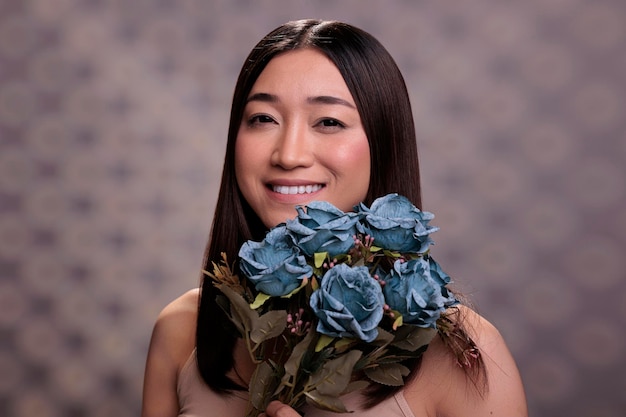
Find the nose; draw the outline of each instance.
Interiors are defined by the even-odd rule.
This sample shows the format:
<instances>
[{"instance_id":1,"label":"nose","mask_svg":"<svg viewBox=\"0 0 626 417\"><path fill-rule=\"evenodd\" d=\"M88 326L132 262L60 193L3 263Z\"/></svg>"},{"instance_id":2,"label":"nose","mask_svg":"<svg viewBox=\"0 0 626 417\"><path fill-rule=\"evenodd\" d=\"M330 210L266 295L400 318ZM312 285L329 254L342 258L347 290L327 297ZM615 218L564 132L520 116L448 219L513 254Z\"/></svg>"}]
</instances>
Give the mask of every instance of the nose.
<instances>
[{"instance_id":1,"label":"nose","mask_svg":"<svg viewBox=\"0 0 626 417\"><path fill-rule=\"evenodd\" d=\"M276 141L271 157L271 165L280 167L284 169L289 170L301 167L308 167L313 163L314 157L312 146L312 138L307 126L301 126L294 124L288 126L280 132L280 134Z\"/></svg>"}]
</instances>

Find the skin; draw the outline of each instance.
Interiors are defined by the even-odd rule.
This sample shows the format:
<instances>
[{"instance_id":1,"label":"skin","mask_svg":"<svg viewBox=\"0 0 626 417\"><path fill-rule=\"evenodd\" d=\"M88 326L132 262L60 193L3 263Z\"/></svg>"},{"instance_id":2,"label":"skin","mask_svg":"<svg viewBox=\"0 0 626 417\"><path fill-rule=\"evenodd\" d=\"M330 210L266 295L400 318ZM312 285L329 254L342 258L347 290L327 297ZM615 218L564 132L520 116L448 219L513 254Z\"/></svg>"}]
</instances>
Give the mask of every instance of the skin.
<instances>
[{"instance_id":1,"label":"skin","mask_svg":"<svg viewBox=\"0 0 626 417\"><path fill-rule=\"evenodd\" d=\"M338 70L324 55L312 48L285 53L272 59L253 87L238 134L235 153L237 181L245 198L268 228L295 216L294 205L317 200L329 201L346 212L364 198L368 189L370 173L369 146L352 98ZM404 395L416 417L481 417L486 416L527 417L525 394L517 368L510 353L497 329L469 308L461 307L469 333L481 350L487 370L488 391L482 397L457 365L448 350L437 337L424 354L419 376L404 388ZM188 292L169 304L160 314L155 325L148 355L145 374L142 417L173 417L178 415L177 380L179 373L194 349L199 289ZM247 380L255 368L243 346L239 343L234 350L237 375ZM273 402L267 408L266 417L299 417L293 409L279 402ZM293 187L310 185L313 192L287 195L276 192L273 186Z\"/></svg>"},{"instance_id":2,"label":"skin","mask_svg":"<svg viewBox=\"0 0 626 417\"><path fill-rule=\"evenodd\" d=\"M353 99L338 69L325 55L314 49L302 49L280 55L270 61L255 83L250 93L236 141L235 162L237 181L244 197L266 226L270 227L296 216L295 207L315 200L328 201L344 211L352 211L353 206L364 199L368 191L370 172L370 157L369 144ZM288 191L292 192L299 186L298 194L284 194Z\"/></svg>"}]
</instances>

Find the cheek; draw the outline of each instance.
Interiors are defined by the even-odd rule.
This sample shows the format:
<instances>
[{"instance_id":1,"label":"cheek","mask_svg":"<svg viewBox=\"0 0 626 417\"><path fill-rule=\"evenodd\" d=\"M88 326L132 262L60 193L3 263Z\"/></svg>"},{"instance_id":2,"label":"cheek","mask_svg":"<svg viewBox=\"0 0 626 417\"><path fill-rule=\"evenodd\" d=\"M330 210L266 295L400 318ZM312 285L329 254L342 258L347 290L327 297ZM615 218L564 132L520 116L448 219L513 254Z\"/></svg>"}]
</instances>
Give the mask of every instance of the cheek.
<instances>
[{"instance_id":1,"label":"cheek","mask_svg":"<svg viewBox=\"0 0 626 417\"><path fill-rule=\"evenodd\" d=\"M235 169L236 179L240 187L255 174L255 168L258 162L255 157L258 157L259 153L254 150L249 144L247 144L245 139L239 139L238 137L235 147Z\"/></svg>"},{"instance_id":2,"label":"cheek","mask_svg":"<svg viewBox=\"0 0 626 417\"><path fill-rule=\"evenodd\" d=\"M251 159L253 155L245 146L237 146L239 143L235 147L235 156L234 160L235 164L235 179L239 189L246 201L251 205L254 194L253 179L255 176L255 171L254 167L255 163L253 159Z\"/></svg>"},{"instance_id":3,"label":"cheek","mask_svg":"<svg viewBox=\"0 0 626 417\"><path fill-rule=\"evenodd\" d=\"M346 166L361 166L366 165L369 170L370 152L369 143L365 137L361 138L355 139L333 147L331 155L336 164L342 163Z\"/></svg>"},{"instance_id":4,"label":"cheek","mask_svg":"<svg viewBox=\"0 0 626 417\"><path fill-rule=\"evenodd\" d=\"M334 152L334 160L337 167L340 167L346 177L352 182L366 188L365 194L369 185L370 173L370 152L369 143L364 139L348 147L343 147Z\"/></svg>"}]
</instances>

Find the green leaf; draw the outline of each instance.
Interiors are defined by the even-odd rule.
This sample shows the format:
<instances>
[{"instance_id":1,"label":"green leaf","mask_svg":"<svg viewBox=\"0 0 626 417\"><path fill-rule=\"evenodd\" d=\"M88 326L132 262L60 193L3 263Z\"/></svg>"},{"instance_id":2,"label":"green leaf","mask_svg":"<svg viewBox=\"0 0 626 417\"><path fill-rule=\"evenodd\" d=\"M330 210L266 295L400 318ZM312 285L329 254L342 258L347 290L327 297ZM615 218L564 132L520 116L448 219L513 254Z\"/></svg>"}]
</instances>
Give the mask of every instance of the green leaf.
<instances>
[{"instance_id":1,"label":"green leaf","mask_svg":"<svg viewBox=\"0 0 626 417\"><path fill-rule=\"evenodd\" d=\"M350 264L352 256L349 254L336 254L334 258L337 262L335 263L346 263Z\"/></svg>"},{"instance_id":2,"label":"green leaf","mask_svg":"<svg viewBox=\"0 0 626 417\"><path fill-rule=\"evenodd\" d=\"M370 384L368 381L364 380L357 380L349 383L347 387L342 394L343 395L356 391L358 391L366 389Z\"/></svg>"},{"instance_id":3,"label":"green leaf","mask_svg":"<svg viewBox=\"0 0 626 417\"><path fill-rule=\"evenodd\" d=\"M376 338L372 343L372 344L379 345L385 345L392 342L394 339L394 335L380 327L377 328L378 334Z\"/></svg>"},{"instance_id":4,"label":"green leaf","mask_svg":"<svg viewBox=\"0 0 626 417\"><path fill-rule=\"evenodd\" d=\"M347 413L349 412L344 404L338 396L329 395L321 394L318 390L314 390L309 392L305 392L307 403L317 408L337 413Z\"/></svg>"},{"instance_id":5,"label":"green leaf","mask_svg":"<svg viewBox=\"0 0 626 417\"><path fill-rule=\"evenodd\" d=\"M370 251L373 252L378 252L383 249L380 247L378 247L374 245L373 244L370 248Z\"/></svg>"},{"instance_id":6,"label":"green leaf","mask_svg":"<svg viewBox=\"0 0 626 417\"><path fill-rule=\"evenodd\" d=\"M312 276L311 279L311 287L313 291L319 289L319 283L318 279L314 276Z\"/></svg>"},{"instance_id":7,"label":"green leaf","mask_svg":"<svg viewBox=\"0 0 626 417\"><path fill-rule=\"evenodd\" d=\"M215 286L229 299L230 303L231 317L240 321L246 333L250 331L253 323L258 319L258 313L254 310L250 308L250 306L241 295L225 285L217 285Z\"/></svg>"},{"instance_id":8,"label":"green leaf","mask_svg":"<svg viewBox=\"0 0 626 417\"><path fill-rule=\"evenodd\" d=\"M376 362L372 362L378 365L383 364L398 363L406 359L413 358L415 357L415 355L397 354L385 354L380 357ZM413 352L408 352L411 353Z\"/></svg>"},{"instance_id":9,"label":"green leaf","mask_svg":"<svg viewBox=\"0 0 626 417\"><path fill-rule=\"evenodd\" d=\"M270 398L268 394L274 391L274 387L271 381L278 380L273 377L275 371L267 362L263 362L258 364L250 380L249 387L249 395L250 401L255 408L259 410L264 410L269 402Z\"/></svg>"},{"instance_id":10,"label":"green leaf","mask_svg":"<svg viewBox=\"0 0 626 417\"><path fill-rule=\"evenodd\" d=\"M413 352L422 347L430 343L437 333L437 330L432 328L426 328L410 325L404 325L398 329L395 335L395 339L392 345L399 348Z\"/></svg>"},{"instance_id":11,"label":"green leaf","mask_svg":"<svg viewBox=\"0 0 626 417\"><path fill-rule=\"evenodd\" d=\"M321 268L328 255L328 252L321 252L319 253L314 253L314 264L315 268Z\"/></svg>"},{"instance_id":12,"label":"green leaf","mask_svg":"<svg viewBox=\"0 0 626 417\"><path fill-rule=\"evenodd\" d=\"M250 308L254 309L255 310L262 306L265 302L271 298L271 296L260 292L261 293L258 293L253 303L251 305L250 303Z\"/></svg>"},{"instance_id":13,"label":"green leaf","mask_svg":"<svg viewBox=\"0 0 626 417\"><path fill-rule=\"evenodd\" d=\"M387 364L379 364L378 366L371 368L367 368L363 371L371 380L380 384L391 386L400 386L404 385L403 377L408 375L410 371L407 367L398 363L391 363Z\"/></svg>"},{"instance_id":14,"label":"green leaf","mask_svg":"<svg viewBox=\"0 0 626 417\"><path fill-rule=\"evenodd\" d=\"M342 394L350 382L352 375L352 371L357 361L361 358L362 352L358 350L351 350L335 359L327 361L323 364L321 368L311 375L304 391L311 391L315 388L321 395L328 396L338 396Z\"/></svg>"},{"instance_id":15,"label":"green leaf","mask_svg":"<svg viewBox=\"0 0 626 417\"><path fill-rule=\"evenodd\" d=\"M324 334L321 334L316 344L315 348L315 352L319 352L335 340L335 338Z\"/></svg>"},{"instance_id":16,"label":"green leaf","mask_svg":"<svg viewBox=\"0 0 626 417\"><path fill-rule=\"evenodd\" d=\"M355 342L355 339L347 338L342 338L336 342L334 346L338 351L346 350L343 348L346 348L351 345Z\"/></svg>"},{"instance_id":17,"label":"green leaf","mask_svg":"<svg viewBox=\"0 0 626 417\"><path fill-rule=\"evenodd\" d=\"M307 334L293 349L291 354L284 365L284 369L285 373L282 379L282 384L292 387L303 357L307 351L314 338L314 331L310 330Z\"/></svg>"},{"instance_id":18,"label":"green leaf","mask_svg":"<svg viewBox=\"0 0 626 417\"><path fill-rule=\"evenodd\" d=\"M273 310L266 313L254 320L250 334L250 339L257 345L269 339L279 336L284 330L287 324L287 312L283 310Z\"/></svg>"},{"instance_id":19,"label":"green leaf","mask_svg":"<svg viewBox=\"0 0 626 417\"><path fill-rule=\"evenodd\" d=\"M403 325L403 317L399 312L395 311L394 310L394 315L397 316L393 323L392 327L395 331L396 330Z\"/></svg>"}]
</instances>

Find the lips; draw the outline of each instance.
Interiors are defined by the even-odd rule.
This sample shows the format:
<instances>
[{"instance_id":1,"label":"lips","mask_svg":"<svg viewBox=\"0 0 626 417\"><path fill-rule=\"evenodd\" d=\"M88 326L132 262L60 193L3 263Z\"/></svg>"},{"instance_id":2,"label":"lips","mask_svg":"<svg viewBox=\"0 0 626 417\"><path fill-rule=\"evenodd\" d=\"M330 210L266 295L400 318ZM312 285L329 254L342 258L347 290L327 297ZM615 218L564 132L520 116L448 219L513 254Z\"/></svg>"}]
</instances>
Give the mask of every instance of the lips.
<instances>
[{"instance_id":1,"label":"lips","mask_svg":"<svg viewBox=\"0 0 626 417\"><path fill-rule=\"evenodd\" d=\"M281 194L287 195L308 194L316 192L325 186L321 184L312 184L310 185L289 186L281 185L272 185L271 188L274 192Z\"/></svg>"}]
</instances>

